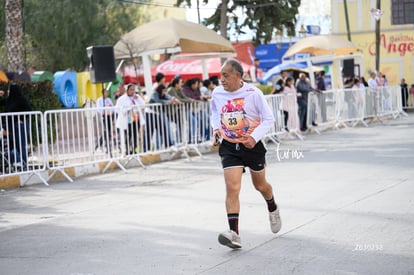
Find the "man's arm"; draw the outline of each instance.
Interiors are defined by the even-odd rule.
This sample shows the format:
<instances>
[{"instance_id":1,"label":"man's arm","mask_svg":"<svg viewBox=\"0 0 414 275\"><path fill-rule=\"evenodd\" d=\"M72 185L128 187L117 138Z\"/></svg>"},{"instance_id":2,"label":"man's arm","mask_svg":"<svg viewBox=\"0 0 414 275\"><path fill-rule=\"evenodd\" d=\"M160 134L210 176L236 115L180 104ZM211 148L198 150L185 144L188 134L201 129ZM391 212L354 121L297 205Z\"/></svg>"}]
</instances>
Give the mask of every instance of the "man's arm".
<instances>
[{"instance_id":1,"label":"man's arm","mask_svg":"<svg viewBox=\"0 0 414 275\"><path fill-rule=\"evenodd\" d=\"M253 138L256 143L264 137L273 124L275 120L272 111L267 103L265 98L261 92L256 95L260 98L256 98L256 108L261 117L260 118L261 120L259 126L252 132L250 136Z\"/></svg>"}]
</instances>

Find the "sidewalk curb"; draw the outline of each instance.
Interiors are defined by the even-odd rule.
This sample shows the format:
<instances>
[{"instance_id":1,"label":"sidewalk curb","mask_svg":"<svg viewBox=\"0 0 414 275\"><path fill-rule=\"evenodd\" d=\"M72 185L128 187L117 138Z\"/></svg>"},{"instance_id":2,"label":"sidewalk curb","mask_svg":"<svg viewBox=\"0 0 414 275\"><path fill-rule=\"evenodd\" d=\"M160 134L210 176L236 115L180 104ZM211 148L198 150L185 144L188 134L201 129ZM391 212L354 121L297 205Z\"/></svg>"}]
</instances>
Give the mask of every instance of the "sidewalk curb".
<instances>
[{"instance_id":1,"label":"sidewalk curb","mask_svg":"<svg viewBox=\"0 0 414 275\"><path fill-rule=\"evenodd\" d=\"M39 177L32 174L24 174L20 175L12 175L0 178L0 189L7 189L18 188L38 184L43 184ZM107 161L97 163L65 168L64 171L68 176L74 180L81 177L102 173L109 162ZM168 152L140 156L141 162L145 165L149 165L181 158L186 157L178 151L174 153ZM52 178L48 180L49 184L67 180L63 174L58 171ZM213 147L201 146L199 149L201 153L206 153L218 151L218 147ZM106 173L121 170L115 163L111 163L106 172ZM46 179L54 172L51 169L46 171L40 172L40 176ZM136 167L140 167L137 161L131 161L126 168ZM187 152L190 157L197 156L199 155L191 150Z\"/></svg>"}]
</instances>

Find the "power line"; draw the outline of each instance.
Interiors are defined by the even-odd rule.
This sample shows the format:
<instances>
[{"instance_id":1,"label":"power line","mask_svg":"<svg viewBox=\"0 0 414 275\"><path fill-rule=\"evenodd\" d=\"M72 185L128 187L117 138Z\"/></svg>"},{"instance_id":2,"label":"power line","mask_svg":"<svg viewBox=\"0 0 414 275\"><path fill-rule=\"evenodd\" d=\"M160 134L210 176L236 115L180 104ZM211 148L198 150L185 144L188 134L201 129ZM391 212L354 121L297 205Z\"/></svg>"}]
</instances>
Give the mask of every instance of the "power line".
<instances>
[{"instance_id":1,"label":"power line","mask_svg":"<svg viewBox=\"0 0 414 275\"><path fill-rule=\"evenodd\" d=\"M178 6L161 3L152 2L136 0L119 0L120 2L124 2L126 3L142 5L151 6L165 7L172 8L176 8L183 9L187 8L192 9L197 9L196 7L190 6L192 7L187 6L181 7L183 6ZM218 8L203 7L199 7L200 10L209 10L213 9L215 10Z\"/></svg>"},{"instance_id":2,"label":"power line","mask_svg":"<svg viewBox=\"0 0 414 275\"><path fill-rule=\"evenodd\" d=\"M120 0L118 1L132 4L136 4L150 6L166 7L171 8L186 8L184 7L179 7L172 5L165 4L161 3L150 2L146 1L132 0Z\"/></svg>"},{"instance_id":3,"label":"power line","mask_svg":"<svg viewBox=\"0 0 414 275\"><path fill-rule=\"evenodd\" d=\"M119 0L119 1L132 4L136 4L150 6L166 7L171 8L178 8L183 9L187 8L192 9L196 9L198 8L191 6L190 8L189 6L183 7L172 5L165 4L161 3L152 2L136 0ZM270 2L272 3L254 4L249 4L244 6L245 8L252 9L273 6L278 4L274 2L274 3ZM197 9L202 10L215 10L218 8L208 7L203 7L201 6Z\"/></svg>"}]
</instances>

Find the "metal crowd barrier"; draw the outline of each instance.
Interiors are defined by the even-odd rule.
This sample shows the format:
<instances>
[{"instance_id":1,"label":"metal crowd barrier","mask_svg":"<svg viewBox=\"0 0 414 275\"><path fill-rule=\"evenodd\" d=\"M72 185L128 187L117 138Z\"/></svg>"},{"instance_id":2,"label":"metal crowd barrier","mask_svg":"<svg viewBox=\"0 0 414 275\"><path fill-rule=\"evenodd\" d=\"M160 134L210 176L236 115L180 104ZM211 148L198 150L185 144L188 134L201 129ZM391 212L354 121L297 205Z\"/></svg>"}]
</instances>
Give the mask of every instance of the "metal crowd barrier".
<instances>
[{"instance_id":1,"label":"metal crowd barrier","mask_svg":"<svg viewBox=\"0 0 414 275\"><path fill-rule=\"evenodd\" d=\"M140 166L144 167L140 157L146 155L157 154L165 152L182 153L188 158L190 149L201 156L197 146L209 142L211 133L210 126L210 110L208 102L196 102L188 104L165 105L159 104L147 104L143 106L132 106L128 108L109 107L101 108L92 108L45 111L45 126L50 136L47 146L47 157L48 169L52 171L48 181L59 171L66 179L72 182L72 178L64 171L67 168L102 162L108 162L103 171L104 172L114 163L121 169L125 171L128 163L135 160Z\"/></svg>"},{"instance_id":2,"label":"metal crowd barrier","mask_svg":"<svg viewBox=\"0 0 414 275\"><path fill-rule=\"evenodd\" d=\"M47 181L43 178L42 174L46 169L46 162L45 140L47 137L44 132L43 117L41 112L17 112L15 113L4 113L0 114L0 126L2 133L0 139L0 151L1 155L0 164L0 178L3 177L17 175L27 175L26 180L21 183L22 187L34 174L46 185L48 185Z\"/></svg>"},{"instance_id":3,"label":"metal crowd barrier","mask_svg":"<svg viewBox=\"0 0 414 275\"><path fill-rule=\"evenodd\" d=\"M354 127L360 123L367 127L369 127L364 120L365 110L365 89L361 88L356 89L347 89L337 90L336 93L337 101L338 103L336 107L337 122L336 126L342 126L347 127L346 123L350 123Z\"/></svg>"},{"instance_id":4,"label":"metal crowd barrier","mask_svg":"<svg viewBox=\"0 0 414 275\"><path fill-rule=\"evenodd\" d=\"M64 175L67 180L73 181L65 171L66 168L112 160L122 169L124 169L122 165L118 162L120 155L120 151L115 151L115 141L111 139L111 134L104 131L102 116L98 111L102 112L104 110L97 108L89 109L77 109L53 110L45 112L44 117L45 122L44 125L49 137L46 149L47 151L47 161L48 169L52 172L47 180L49 180L58 172ZM113 125L114 109L111 107L106 107L105 113L113 115L108 115L105 124L109 125ZM98 138L104 138L107 143L106 148L111 151L104 152L98 151L100 146L96 143Z\"/></svg>"},{"instance_id":5,"label":"metal crowd barrier","mask_svg":"<svg viewBox=\"0 0 414 275\"><path fill-rule=\"evenodd\" d=\"M398 86L385 86L387 87L367 88L365 89L366 109L365 113L364 118L373 120L374 121L381 121L383 117L388 116L396 117L402 114L405 114L402 108L402 102L401 93Z\"/></svg>"},{"instance_id":6,"label":"metal crowd barrier","mask_svg":"<svg viewBox=\"0 0 414 275\"><path fill-rule=\"evenodd\" d=\"M388 86L386 87L350 89L345 89L326 91L319 93L311 92L308 97L307 116L306 123L308 128L320 134L320 128L333 126L335 128L351 126L354 127L360 123L367 127L366 119L377 120L381 121L382 117L391 116L395 118L400 114L404 114L401 103L401 94L396 86Z\"/></svg>"},{"instance_id":7,"label":"metal crowd barrier","mask_svg":"<svg viewBox=\"0 0 414 275\"><path fill-rule=\"evenodd\" d=\"M306 121L307 128L314 131L320 135L319 127L330 127L336 125L338 117L337 112L337 105L341 104L341 100L337 96L337 90L329 90L327 91L323 91L319 93L311 92L308 96L307 112Z\"/></svg>"},{"instance_id":8,"label":"metal crowd barrier","mask_svg":"<svg viewBox=\"0 0 414 275\"><path fill-rule=\"evenodd\" d=\"M204 145L211 146L210 106L208 101L172 105L148 104L126 108L113 107L53 110L45 112L7 113L0 114L3 133L0 148L2 154L0 172L2 177L27 174L28 179L36 174L45 185L59 171L68 181L73 181L65 170L69 168L105 162L104 173L113 163L125 172L129 163L135 161L144 168L141 158L147 155L164 153L183 154L188 158L190 150L201 156L199 148ZM380 119L385 116L396 117L403 112L401 93L398 87L385 87L376 89L350 89L325 91L321 93L309 93L306 124L320 134L320 127L338 127L342 125L363 123L367 127L365 119ZM275 123L264 138L278 144L281 139L290 137L303 138L299 128L298 106L296 96L292 94L265 95L266 100L274 114ZM50 171L49 177L44 179L41 172Z\"/></svg>"},{"instance_id":9,"label":"metal crowd barrier","mask_svg":"<svg viewBox=\"0 0 414 275\"><path fill-rule=\"evenodd\" d=\"M302 135L300 131L299 122L297 100L295 95L291 94L274 94L265 96L267 102L273 113L275 120L275 122L264 138L267 139L274 143L280 143L279 138L286 137L292 135L297 138L303 139Z\"/></svg>"}]
</instances>

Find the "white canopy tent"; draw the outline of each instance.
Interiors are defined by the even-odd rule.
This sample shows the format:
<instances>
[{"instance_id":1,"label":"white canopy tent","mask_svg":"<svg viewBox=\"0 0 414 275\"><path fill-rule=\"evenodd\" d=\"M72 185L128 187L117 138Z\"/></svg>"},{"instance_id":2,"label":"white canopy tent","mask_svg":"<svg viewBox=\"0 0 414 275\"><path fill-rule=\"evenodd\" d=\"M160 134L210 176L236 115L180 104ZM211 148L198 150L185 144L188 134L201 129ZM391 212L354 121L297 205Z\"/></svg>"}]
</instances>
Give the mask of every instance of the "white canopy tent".
<instances>
[{"instance_id":1,"label":"white canopy tent","mask_svg":"<svg viewBox=\"0 0 414 275\"><path fill-rule=\"evenodd\" d=\"M147 89L151 89L152 85L150 56L158 54L173 54L182 52L187 53L197 53L199 58L224 57L235 56L235 50L230 41L229 41L212 30L204 26L183 20L168 18L151 22L138 27L126 34L115 44L114 49L116 59L130 58L140 56L142 59L144 71L144 81ZM209 75L206 71L202 75Z\"/></svg>"},{"instance_id":2,"label":"white canopy tent","mask_svg":"<svg viewBox=\"0 0 414 275\"><path fill-rule=\"evenodd\" d=\"M343 87L342 75L340 69L340 61L345 59L358 58L362 59L361 51L353 44L349 41L338 36L328 35L320 35L318 36L313 36L302 39L297 42L291 47L288 50L282 58L283 63L288 62L288 63L297 62L306 62L309 69L309 75L311 83L314 87L315 83L314 73L312 65L315 63L319 63L332 61L337 69L338 75L337 74L338 80L339 88Z\"/></svg>"}]
</instances>

